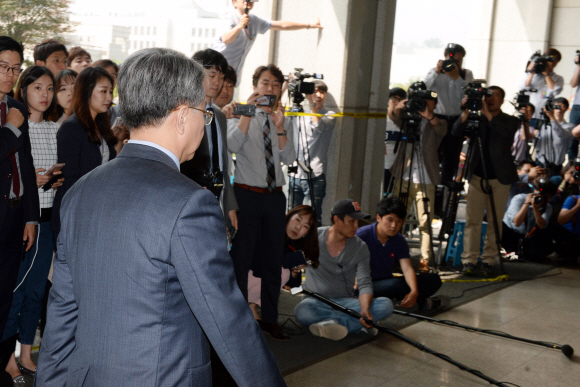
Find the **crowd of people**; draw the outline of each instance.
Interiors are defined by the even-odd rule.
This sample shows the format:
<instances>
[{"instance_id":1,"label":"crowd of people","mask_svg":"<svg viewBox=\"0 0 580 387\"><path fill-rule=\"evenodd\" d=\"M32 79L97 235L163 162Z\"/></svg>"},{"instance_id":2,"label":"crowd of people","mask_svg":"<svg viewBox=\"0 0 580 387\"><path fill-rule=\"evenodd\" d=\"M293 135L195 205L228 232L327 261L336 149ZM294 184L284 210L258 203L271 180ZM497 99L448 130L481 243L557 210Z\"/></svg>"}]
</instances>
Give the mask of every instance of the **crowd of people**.
<instances>
[{"instance_id":1,"label":"crowd of people","mask_svg":"<svg viewBox=\"0 0 580 387\"><path fill-rule=\"evenodd\" d=\"M564 117L570 102L558 96L565 81L553 71L562 56L555 48L545 51L547 67L538 74L531 62L520 85L531 97L519 105L519 117L502 112L506 92L499 86L490 86L478 109L470 108L464 90L473 80L473 73L461 66L467 50L451 43L424 80L408 89L390 89L385 144L385 197L379 201L373 218L352 199L339 199L323 219L322 203L326 193L327 154L335 125L334 113L325 107L329 86L317 79L313 93L305 95L307 118L287 118L281 100L288 80L274 63L257 67L252 74L253 91L243 105L234 100L234 90L241 80L241 69L257 34L272 30L323 28L318 21L312 24L265 20L249 13L255 2L233 0L233 12L225 18L229 24L213 48L199 51L190 58L169 49L145 49L130 56L120 67L108 58L93 62L88 50L48 39L34 47L34 65L24 68L24 47L9 36L0 36L1 187L0 218L0 386L18 384L27 376L36 377L38 386L59 386L71 378L98 378L114 382L119 365L128 361L110 353L116 345L137 346L141 363L132 362L121 374L138 379L152 377L146 365L159 364L159 384L185 374L191 379L208 377L206 336L234 378L244 383L262 373L255 385L284 385L260 331L280 341L291 340L278 324L278 302L281 289L304 287L363 315L360 320L337 311L315 298L305 297L294 309L295 318L314 335L338 341L351 333L378 334L368 322L388 319L395 306L432 310L447 306L450 298L436 294L443 283L429 265L433 257L431 224L437 185L451 187L463 177L468 183L462 272L467 275L493 275L500 245L536 262L555 252L568 258L578 252L580 233L577 213L580 208L580 163L576 162L580 132L580 97L574 100L569 124ZM414 206L422 242L417 270L412 266L409 245L400 231ZM180 352L161 361L169 343L192 341L204 348L202 355ZM30 356L39 320L44 338L38 368ZM416 122L417 138L397 147L412 119ZM411 94L420 94L425 105L409 118ZM255 369L244 350L253 347L265 369ZM499 227L487 227L483 254L479 254L483 219ZM173 320L167 335L152 328L169 317ZM138 344L159 338L157 350ZM201 368L194 370L175 356L191 360ZM17 339L22 346L18 361L14 354ZM479 142L467 155L465 142ZM579 63L571 86L579 85ZM195 333L193 338L182 332L186 328ZM295 169L288 175L281 164ZM291 189L285 195L286 175Z\"/></svg>"}]
</instances>

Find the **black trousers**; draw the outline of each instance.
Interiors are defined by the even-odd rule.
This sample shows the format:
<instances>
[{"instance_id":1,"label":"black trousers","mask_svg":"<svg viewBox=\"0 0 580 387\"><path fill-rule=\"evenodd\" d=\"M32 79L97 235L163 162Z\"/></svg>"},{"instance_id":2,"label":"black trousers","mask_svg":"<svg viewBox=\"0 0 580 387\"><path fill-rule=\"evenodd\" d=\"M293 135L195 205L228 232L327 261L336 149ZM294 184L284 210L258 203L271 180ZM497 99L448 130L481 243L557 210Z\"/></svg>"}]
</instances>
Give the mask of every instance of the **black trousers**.
<instances>
[{"instance_id":1,"label":"black trousers","mask_svg":"<svg viewBox=\"0 0 580 387\"><path fill-rule=\"evenodd\" d=\"M452 181L458 166L459 160L459 155L460 155L464 139L461 137L456 137L451 134L453 125L460 116L446 116L436 115L440 118L447 120L447 133L443 139L438 149L439 159L441 166L441 180L442 184L446 184L447 182Z\"/></svg>"},{"instance_id":2,"label":"black trousers","mask_svg":"<svg viewBox=\"0 0 580 387\"><path fill-rule=\"evenodd\" d=\"M278 302L281 286L281 268L284 246L286 221L285 216L286 199L283 192L267 193L260 193L251 191L234 186L235 195L239 206L238 219L239 230L230 251L238 284L242 293L247 301L248 295L248 272L251 268L255 268L255 275L261 277L262 318L264 322L277 323L278 319Z\"/></svg>"},{"instance_id":3,"label":"black trousers","mask_svg":"<svg viewBox=\"0 0 580 387\"><path fill-rule=\"evenodd\" d=\"M0 337L2 336L11 306L13 291L15 287L19 268L23 255L24 212L22 204L15 208L9 207L7 208L3 223L0 227ZM0 343L0 387L7 376L4 370L12 353L14 352L16 336L15 336Z\"/></svg>"},{"instance_id":4,"label":"black trousers","mask_svg":"<svg viewBox=\"0 0 580 387\"><path fill-rule=\"evenodd\" d=\"M411 290L407 284L404 277L394 277L392 278L373 281L373 297L386 297L390 299L395 299L401 301ZM431 273L417 275L417 285L419 293L417 298L417 302L420 307L424 306L427 298L431 297L441 286L442 282L438 274Z\"/></svg>"}]
</instances>

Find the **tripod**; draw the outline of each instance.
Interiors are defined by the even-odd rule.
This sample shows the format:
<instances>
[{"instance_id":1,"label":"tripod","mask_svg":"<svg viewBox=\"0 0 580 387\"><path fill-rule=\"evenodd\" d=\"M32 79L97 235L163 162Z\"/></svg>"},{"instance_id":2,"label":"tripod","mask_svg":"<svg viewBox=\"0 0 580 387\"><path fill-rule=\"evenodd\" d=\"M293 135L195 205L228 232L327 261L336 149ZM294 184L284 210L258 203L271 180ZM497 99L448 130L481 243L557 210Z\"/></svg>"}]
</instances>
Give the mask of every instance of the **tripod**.
<instances>
[{"instance_id":1,"label":"tripod","mask_svg":"<svg viewBox=\"0 0 580 387\"><path fill-rule=\"evenodd\" d=\"M551 123L551 121L545 112L541 111L541 116L539 128L539 134L535 141L534 145L537 155L538 149L538 142L541 138L541 142L543 154L542 154L544 161L544 167L549 169L553 172L556 165L556 152L554 148L554 132ZM536 160L541 162L538 156L536 156ZM551 175L551 172L546 174Z\"/></svg>"},{"instance_id":2,"label":"tripod","mask_svg":"<svg viewBox=\"0 0 580 387\"><path fill-rule=\"evenodd\" d=\"M474 149L477 143L481 165L484 177L481 181L481 187L483 192L488 195L491 208L488 208L488 215L491 209L492 220L493 219L492 225L495 233L495 240L500 267L501 274L505 274L503 263L500 255L501 247L498 221L494 197L492 188L489 182L487 167L485 163L484 155L483 142L481 136L481 124L479 111L470 111L467 122L465 133L470 139L466 157L466 163L463 171L468 171L471 162ZM455 218L459 201L459 187L463 185L462 183L452 189L445 212L446 218L443 223L446 224L447 230L455 223ZM450 246L448 242L446 249Z\"/></svg>"},{"instance_id":3,"label":"tripod","mask_svg":"<svg viewBox=\"0 0 580 387\"><path fill-rule=\"evenodd\" d=\"M409 195L412 182L418 180L422 194L423 213L427 218L427 227L429 239L429 260L433 268L437 271L437 264L435 260L431 219L429 204L430 199L427 196L426 171L423 156L423 152L421 140L421 128L423 124L423 118L418 114L409 112L403 119L401 134L397 140L394 151L396 153L400 145L402 145L402 159L399 183L398 188L398 192L395 193L395 185L396 174L392 176L387 192L392 192L397 195L408 209L409 202ZM409 166L406 168L407 145L411 145L410 160ZM402 187L406 183L406 192Z\"/></svg>"}]
</instances>

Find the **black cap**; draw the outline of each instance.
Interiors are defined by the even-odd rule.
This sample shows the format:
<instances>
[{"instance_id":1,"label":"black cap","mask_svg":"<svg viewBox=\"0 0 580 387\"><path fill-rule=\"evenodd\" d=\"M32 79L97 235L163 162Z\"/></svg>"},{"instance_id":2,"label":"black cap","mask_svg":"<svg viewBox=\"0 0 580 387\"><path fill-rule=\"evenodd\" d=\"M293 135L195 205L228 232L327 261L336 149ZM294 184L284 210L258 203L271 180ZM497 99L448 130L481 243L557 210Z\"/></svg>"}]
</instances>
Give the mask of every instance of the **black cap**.
<instances>
[{"instance_id":1,"label":"black cap","mask_svg":"<svg viewBox=\"0 0 580 387\"><path fill-rule=\"evenodd\" d=\"M356 220L365 219L370 219L371 217L370 215L365 213L361 211L361 208L359 204L351 199L342 199L337 201L333 207L331 213L332 216L337 215L347 215L352 218Z\"/></svg>"},{"instance_id":2,"label":"black cap","mask_svg":"<svg viewBox=\"0 0 580 387\"><path fill-rule=\"evenodd\" d=\"M396 87L389 90L389 98L391 98L395 96L397 96L403 99L405 99L407 98L407 94L405 90L399 87Z\"/></svg>"}]
</instances>

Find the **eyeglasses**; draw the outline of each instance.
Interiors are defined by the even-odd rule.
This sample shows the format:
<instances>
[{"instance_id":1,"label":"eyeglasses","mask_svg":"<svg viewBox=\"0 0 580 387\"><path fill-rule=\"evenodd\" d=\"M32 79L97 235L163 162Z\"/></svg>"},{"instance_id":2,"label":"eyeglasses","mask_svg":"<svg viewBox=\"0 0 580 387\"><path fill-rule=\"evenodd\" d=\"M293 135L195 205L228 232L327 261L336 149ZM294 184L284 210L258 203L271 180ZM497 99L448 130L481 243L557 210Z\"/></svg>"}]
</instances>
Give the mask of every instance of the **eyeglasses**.
<instances>
[{"instance_id":1,"label":"eyeglasses","mask_svg":"<svg viewBox=\"0 0 580 387\"><path fill-rule=\"evenodd\" d=\"M214 113L207 110L203 110L195 107L189 106L188 107L188 108L200 111L201 112L205 115L204 116L205 125L210 125L213 119L214 115ZM174 112L178 110L179 109L175 109L171 111Z\"/></svg>"},{"instance_id":2,"label":"eyeglasses","mask_svg":"<svg viewBox=\"0 0 580 387\"><path fill-rule=\"evenodd\" d=\"M15 76L19 76L22 71L23 71L21 67L20 69L20 65L12 67L9 66L5 64L0 64L0 72L1 74L5 74L12 70L12 74Z\"/></svg>"}]
</instances>

